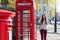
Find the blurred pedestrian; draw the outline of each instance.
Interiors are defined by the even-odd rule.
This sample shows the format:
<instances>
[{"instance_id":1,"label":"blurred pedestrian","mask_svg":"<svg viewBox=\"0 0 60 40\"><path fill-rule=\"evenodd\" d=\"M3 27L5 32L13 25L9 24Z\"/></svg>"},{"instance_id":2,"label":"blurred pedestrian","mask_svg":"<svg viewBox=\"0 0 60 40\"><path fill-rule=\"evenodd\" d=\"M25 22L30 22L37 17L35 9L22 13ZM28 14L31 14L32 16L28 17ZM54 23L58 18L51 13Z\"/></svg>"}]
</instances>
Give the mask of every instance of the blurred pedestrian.
<instances>
[{"instance_id":1,"label":"blurred pedestrian","mask_svg":"<svg viewBox=\"0 0 60 40\"><path fill-rule=\"evenodd\" d=\"M47 38L47 30L46 26L48 23L48 22L47 18L45 14L42 14L42 16L40 20L39 19L40 23L40 28L41 40L46 40Z\"/></svg>"}]
</instances>

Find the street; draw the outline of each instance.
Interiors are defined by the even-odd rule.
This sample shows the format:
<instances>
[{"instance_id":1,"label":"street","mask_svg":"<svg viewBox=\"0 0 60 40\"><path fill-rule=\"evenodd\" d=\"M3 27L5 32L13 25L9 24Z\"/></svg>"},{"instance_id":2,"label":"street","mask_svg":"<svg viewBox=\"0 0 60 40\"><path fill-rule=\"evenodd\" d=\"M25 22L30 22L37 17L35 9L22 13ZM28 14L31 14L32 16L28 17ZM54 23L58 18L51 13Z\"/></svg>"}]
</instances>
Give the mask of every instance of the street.
<instances>
[{"instance_id":1,"label":"street","mask_svg":"<svg viewBox=\"0 0 60 40\"><path fill-rule=\"evenodd\" d=\"M48 31L47 36L47 40L60 40L60 25L57 25L57 33L54 33L54 25L49 25L51 24L47 25L47 29ZM38 29L37 34L37 40L41 40L40 34Z\"/></svg>"}]
</instances>

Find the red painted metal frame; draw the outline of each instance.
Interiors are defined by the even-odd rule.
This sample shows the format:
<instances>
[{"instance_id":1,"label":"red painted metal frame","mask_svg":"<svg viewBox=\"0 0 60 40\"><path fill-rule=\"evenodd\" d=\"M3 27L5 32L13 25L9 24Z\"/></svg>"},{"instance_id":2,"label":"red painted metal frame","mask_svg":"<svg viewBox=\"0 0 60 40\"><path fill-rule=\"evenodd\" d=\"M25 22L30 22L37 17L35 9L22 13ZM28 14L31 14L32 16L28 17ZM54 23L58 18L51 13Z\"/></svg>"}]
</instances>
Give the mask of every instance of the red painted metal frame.
<instances>
[{"instance_id":1,"label":"red painted metal frame","mask_svg":"<svg viewBox=\"0 0 60 40\"><path fill-rule=\"evenodd\" d=\"M29 22L30 26L30 40L34 40L34 12L33 1L31 0L25 0L26 1L25 3L31 3L31 5L27 6L18 6L18 3L24 3L24 1L24 0L18 0L16 2L16 40L18 40L18 11L21 10L30 10L30 24ZM20 25L23 25L23 21L22 24ZM22 17L22 19L23 19L23 18ZM22 34L23 34L23 33L22 32Z\"/></svg>"}]
</instances>

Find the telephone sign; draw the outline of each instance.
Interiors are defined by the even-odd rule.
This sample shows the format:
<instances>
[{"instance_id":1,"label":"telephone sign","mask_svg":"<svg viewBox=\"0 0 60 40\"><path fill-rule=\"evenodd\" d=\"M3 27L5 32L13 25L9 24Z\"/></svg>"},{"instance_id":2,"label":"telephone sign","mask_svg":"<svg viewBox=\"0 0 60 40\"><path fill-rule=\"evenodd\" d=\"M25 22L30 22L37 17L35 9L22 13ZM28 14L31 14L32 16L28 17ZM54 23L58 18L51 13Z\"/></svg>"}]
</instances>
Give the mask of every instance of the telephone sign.
<instances>
[{"instance_id":1,"label":"telephone sign","mask_svg":"<svg viewBox=\"0 0 60 40\"><path fill-rule=\"evenodd\" d=\"M30 6L32 4L30 3L18 3L19 6Z\"/></svg>"},{"instance_id":2,"label":"telephone sign","mask_svg":"<svg viewBox=\"0 0 60 40\"><path fill-rule=\"evenodd\" d=\"M22 0L18 0L20 1L16 1L16 40L34 40L34 14L33 1L29 0L31 1L26 0L25 2Z\"/></svg>"}]
</instances>

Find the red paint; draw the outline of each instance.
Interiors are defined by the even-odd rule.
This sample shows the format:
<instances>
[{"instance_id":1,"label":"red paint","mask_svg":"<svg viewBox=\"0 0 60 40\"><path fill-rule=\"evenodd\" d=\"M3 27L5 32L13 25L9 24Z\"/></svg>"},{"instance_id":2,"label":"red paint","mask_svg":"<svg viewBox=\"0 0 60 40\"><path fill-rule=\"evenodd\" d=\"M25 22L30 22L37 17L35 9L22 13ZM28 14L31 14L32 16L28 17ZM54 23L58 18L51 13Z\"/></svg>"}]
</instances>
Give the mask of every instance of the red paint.
<instances>
[{"instance_id":1,"label":"red paint","mask_svg":"<svg viewBox=\"0 0 60 40\"><path fill-rule=\"evenodd\" d=\"M8 27L12 27L7 24L10 24L11 21L7 19L9 19L10 16L10 18L14 17L15 13L10 11L4 10L0 10L0 40L8 40Z\"/></svg>"},{"instance_id":2,"label":"red paint","mask_svg":"<svg viewBox=\"0 0 60 40\"><path fill-rule=\"evenodd\" d=\"M31 0L24 0L26 1L22 0L17 0L16 3L16 40L24 40L24 32L28 32L24 30L23 31L24 27L26 29L27 27L28 31L29 32L30 32L30 36L29 34L27 38L29 39L26 40L34 40L34 14L33 1ZM28 15L30 14L30 17L27 19L30 20L29 22L23 22L23 18L25 20L23 17L23 15L27 14L25 15L29 14ZM25 12L24 14L24 10L29 10L30 12L26 14ZM26 24L23 26L24 23L27 23L28 26L25 26ZM18 14L20 17L21 18L18 18ZM18 26L18 22L19 24L21 26ZM20 21L20 22L17 21L21 20ZM30 38L28 38L29 36ZM30 18L31 19L29 19L29 18ZM20 28L20 29L19 30L19 28ZM30 30L31 31L29 31L29 30ZM23 39L20 39L21 38Z\"/></svg>"}]
</instances>

